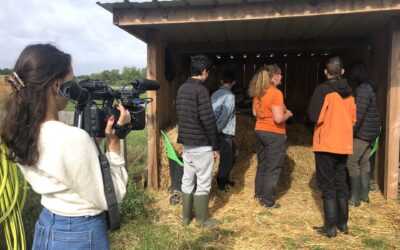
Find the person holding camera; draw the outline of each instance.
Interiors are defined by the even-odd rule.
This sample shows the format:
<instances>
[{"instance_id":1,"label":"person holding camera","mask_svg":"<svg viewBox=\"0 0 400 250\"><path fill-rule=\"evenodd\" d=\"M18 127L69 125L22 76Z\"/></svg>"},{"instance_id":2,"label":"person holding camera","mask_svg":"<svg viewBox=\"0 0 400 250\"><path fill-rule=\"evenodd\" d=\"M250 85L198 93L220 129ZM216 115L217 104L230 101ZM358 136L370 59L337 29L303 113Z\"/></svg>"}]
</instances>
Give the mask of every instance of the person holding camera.
<instances>
[{"instance_id":1,"label":"person holding camera","mask_svg":"<svg viewBox=\"0 0 400 250\"><path fill-rule=\"evenodd\" d=\"M208 207L211 187L214 162L214 158L219 155L219 146L217 134L217 128L208 90L202 83L207 79L211 64L210 60L204 55L191 56L190 67L190 71L191 75L179 89L177 95L176 104L178 127L178 143L183 144L184 150L183 154L184 168L184 173L182 178L183 206L183 225L189 225L193 217L192 210L193 206L198 226L214 226L220 223L217 220L209 218Z\"/></svg>"},{"instance_id":2,"label":"person holding camera","mask_svg":"<svg viewBox=\"0 0 400 250\"><path fill-rule=\"evenodd\" d=\"M93 139L82 129L70 126L60 122L58 112L62 110L67 106L68 100L60 91L61 86L72 81L74 77L71 62L71 56L48 44L28 45L21 53L16 63L10 81L14 91L6 105L6 112L1 124L1 140L9 149L8 154L9 158L17 163L23 174L35 192L41 195L41 202L43 209L35 226L33 249L109 249L106 215L104 211L108 210L104 189L97 149ZM107 139L106 143L107 151L106 156L109 162L117 201L120 202L126 193L127 175L124 158L120 154L120 141L113 128L114 115L108 119L105 131ZM121 105L117 105L120 115L117 124L121 126L130 121L130 113Z\"/></svg>"}]
</instances>

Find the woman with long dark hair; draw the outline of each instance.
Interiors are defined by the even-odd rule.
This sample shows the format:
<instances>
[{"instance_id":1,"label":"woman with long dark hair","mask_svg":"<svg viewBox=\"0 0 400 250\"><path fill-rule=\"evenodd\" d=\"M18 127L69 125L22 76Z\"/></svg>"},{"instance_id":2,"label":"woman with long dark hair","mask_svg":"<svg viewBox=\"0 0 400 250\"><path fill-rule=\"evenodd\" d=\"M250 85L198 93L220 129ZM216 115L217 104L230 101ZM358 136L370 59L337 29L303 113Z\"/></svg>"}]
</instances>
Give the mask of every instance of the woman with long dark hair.
<instances>
[{"instance_id":1,"label":"woman with long dark hair","mask_svg":"<svg viewBox=\"0 0 400 250\"><path fill-rule=\"evenodd\" d=\"M249 96L253 97L253 114L256 118L255 134L258 162L255 183L255 197L260 200L261 205L272 208L278 208L281 206L275 200L276 189L286 154L286 148L285 143L287 138L285 125L286 121L293 115L291 111L286 109L283 98L283 93L276 87L281 84L282 76L281 69L276 65L268 65L260 68L253 77L248 90Z\"/></svg>"},{"instance_id":2,"label":"woman with long dark hair","mask_svg":"<svg viewBox=\"0 0 400 250\"><path fill-rule=\"evenodd\" d=\"M7 146L9 159L16 162L35 192L41 195L41 203L44 207L36 224L33 245L33 249L109 249L107 230L107 224L104 212L108 209L105 197L101 171L96 146L92 139L84 130L64 124L60 122L58 112L62 110L67 106L68 100L60 93L60 87L73 80L73 71L71 63L71 56L48 44L28 45L21 53L14 67L10 82L14 90L5 108L6 112L1 125L1 142ZM120 148L119 141L112 126L114 119L113 115L108 121L105 132L107 139L107 151L106 155L109 161L117 200L121 201L126 191L127 173L124 167L124 158L119 154ZM130 121L130 114L119 104L120 116L117 124L122 125Z\"/></svg>"}]
</instances>

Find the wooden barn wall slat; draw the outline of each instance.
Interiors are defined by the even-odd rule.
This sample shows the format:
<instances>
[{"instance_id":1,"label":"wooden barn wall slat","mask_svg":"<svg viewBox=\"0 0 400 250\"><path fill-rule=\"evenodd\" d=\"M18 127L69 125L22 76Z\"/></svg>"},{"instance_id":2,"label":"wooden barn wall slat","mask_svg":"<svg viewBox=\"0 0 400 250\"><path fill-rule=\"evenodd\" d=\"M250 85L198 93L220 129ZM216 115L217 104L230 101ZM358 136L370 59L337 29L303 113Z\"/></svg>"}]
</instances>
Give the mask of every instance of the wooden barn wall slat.
<instances>
[{"instance_id":1,"label":"wooden barn wall slat","mask_svg":"<svg viewBox=\"0 0 400 250\"><path fill-rule=\"evenodd\" d=\"M379 186L379 189L383 192L385 188L385 159L386 157L385 152L387 148L385 144L386 133L386 103L387 101L386 94L388 82L388 65L389 49L381 49L388 47L389 39L389 32L388 25L385 25L374 34L373 35L371 50L371 54L370 67L371 77L379 82L378 98L381 120L382 124L382 128L380 136L380 140L375 169L375 178Z\"/></svg>"},{"instance_id":2,"label":"wooden barn wall slat","mask_svg":"<svg viewBox=\"0 0 400 250\"><path fill-rule=\"evenodd\" d=\"M147 56L148 59L147 64L147 78L160 82L160 90L156 91L148 91L148 97L153 99L147 110L147 120L148 142L148 155L147 178L147 184L150 190L157 190L159 187L159 154L160 150L159 145L159 123L160 119L159 114L162 114L158 108L160 100L159 99L161 95L160 92L163 88L164 72L164 52L165 54L162 38L158 32L154 31L148 33ZM145 173L146 175L146 168Z\"/></svg>"},{"instance_id":3,"label":"wooden barn wall slat","mask_svg":"<svg viewBox=\"0 0 400 250\"><path fill-rule=\"evenodd\" d=\"M400 19L398 18L392 20L390 24L389 43L388 81L387 96L387 103L386 108L387 112L386 123L386 134L385 143L386 147L385 156L385 187L384 194L386 199L396 199L398 195L398 184L399 178L398 174L399 158L400 123Z\"/></svg>"}]
</instances>

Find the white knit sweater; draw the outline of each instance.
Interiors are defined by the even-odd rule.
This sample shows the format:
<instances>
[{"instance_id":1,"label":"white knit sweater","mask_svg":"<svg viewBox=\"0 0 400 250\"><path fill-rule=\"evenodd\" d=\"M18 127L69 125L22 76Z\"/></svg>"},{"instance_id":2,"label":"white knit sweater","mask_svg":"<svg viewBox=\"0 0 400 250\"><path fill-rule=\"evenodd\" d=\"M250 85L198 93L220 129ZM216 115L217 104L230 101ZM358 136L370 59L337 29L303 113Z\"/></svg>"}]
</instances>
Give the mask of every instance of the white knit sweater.
<instances>
[{"instance_id":1,"label":"white knit sweater","mask_svg":"<svg viewBox=\"0 0 400 250\"><path fill-rule=\"evenodd\" d=\"M99 162L97 149L92 139L84 130L61 123L57 121L49 121L42 124L39 139L39 153L40 157L36 166L27 167L19 165L20 169L35 192L41 194L41 204L53 213L65 216L71 216L96 215L107 209L100 166ZM123 157L113 151L106 154L110 164L112 177L118 202L120 202L126 193L126 185L128 180L128 176L124 166L125 162Z\"/></svg>"}]
</instances>

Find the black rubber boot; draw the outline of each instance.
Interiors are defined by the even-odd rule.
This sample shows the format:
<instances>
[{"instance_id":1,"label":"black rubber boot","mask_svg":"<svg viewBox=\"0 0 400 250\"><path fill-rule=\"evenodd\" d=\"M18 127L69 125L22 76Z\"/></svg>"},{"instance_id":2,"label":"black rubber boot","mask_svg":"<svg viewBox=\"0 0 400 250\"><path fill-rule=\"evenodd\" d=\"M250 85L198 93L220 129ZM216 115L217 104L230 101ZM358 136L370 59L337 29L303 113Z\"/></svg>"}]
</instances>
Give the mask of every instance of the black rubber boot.
<instances>
[{"instance_id":1,"label":"black rubber boot","mask_svg":"<svg viewBox=\"0 0 400 250\"><path fill-rule=\"evenodd\" d=\"M349 204L354 206L356 207L360 206L361 185L361 176L359 175L357 176L350 176L350 189L351 193L350 195Z\"/></svg>"},{"instance_id":2,"label":"black rubber boot","mask_svg":"<svg viewBox=\"0 0 400 250\"><path fill-rule=\"evenodd\" d=\"M210 227L219 225L220 223L219 221L215 219L209 218L208 209L209 199L209 195L194 195L194 207L197 223L200 226L208 226Z\"/></svg>"},{"instance_id":3,"label":"black rubber boot","mask_svg":"<svg viewBox=\"0 0 400 250\"><path fill-rule=\"evenodd\" d=\"M184 192L182 196L183 210L183 216L182 225L185 225L183 226L189 225L193 218L193 210L192 212L193 204L193 194L185 193Z\"/></svg>"},{"instance_id":4,"label":"black rubber boot","mask_svg":"<svg viewBox=\"0 0 400 250\"><path fill-rule=\"evenodd\" d=\"M348 226L347 226L349 211L348 203L348 199L346 198L337 198L337 221L336 226L339 230L345 234L348 234Z\"/></svg>"},{"instance_id":5,"label":"black rubber boot","mask_svg":"<svg viewBox=\"0 0 400 250\"><path fill-rule=\"evenodd\" d=\"M221 191L225 191L227 190L227 186L228 184L227 179L223 178L221 178L217 177L217 185L219 190Z\"/></svg>"},{"instance_id":6,"label":"black rubber boot","mask_svg":"<svg viewBox=\"0 0 400 250\"><path fill-rule=\"evenodd\" d=\"M368 172L361 171L361 185L360 200L364 202L369 203L369 198L370 180L370 173Z\"/></svg>"},{"instance_id":7,"label":"black rubber boot","mask_svg":"<svg viewBox=\"0 0 400 250\"><path fill-rule=\"evenodd\" d=\"M323 200L324 220L324 226L322 227L314 227L314 228L318 233L323 234L330 238L332 237L336 237L337 234L336 231L337 218L336 211L337 213L336 200L331 199L333 200Z\"/></svg>"}]
</instances>

